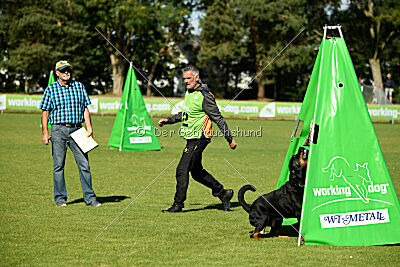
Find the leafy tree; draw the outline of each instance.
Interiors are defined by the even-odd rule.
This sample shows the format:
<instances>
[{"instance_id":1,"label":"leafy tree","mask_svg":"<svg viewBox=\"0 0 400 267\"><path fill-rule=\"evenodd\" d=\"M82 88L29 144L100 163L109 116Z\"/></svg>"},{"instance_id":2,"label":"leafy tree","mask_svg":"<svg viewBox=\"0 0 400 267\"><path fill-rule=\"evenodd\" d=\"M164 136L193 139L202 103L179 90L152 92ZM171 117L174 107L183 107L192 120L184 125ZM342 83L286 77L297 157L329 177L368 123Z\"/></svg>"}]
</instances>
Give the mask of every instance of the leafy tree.
<instances>
[{"instance_id":1,"label":"leafy tree","mask_svg":"<svg viewBox=\"0 0 400 267\"><path fill-rule=\"evenodd\" d=\"M147 95L151 95L151 89L150 85L159 73L165 71L165 66L158 67L162 58L168 55L172 55L173 50L183 39L187 35L189 12L185 2L176 0L152 1L124 0L120 1L94 0L90 0L85 2L95 24L94 26L100 29L105 36L127 59L131 60L148 79ZM112 68L113 84L113 93L119 95L121 94L127 70L129 66L125 59L109 44L105 44L108 50Z\"/></svg>"},{"instance_id":2,"label":"leafy tree","mask_svg":"<svg viewBox=\"0 0 400 267\"><path fill-rule=\"evenodd\" d=\"M144 42L139 38L148 32L149 30L151 15L147 13L146 6L141 5L138 1L118 1L96 0L91 0L87 1L82 1L91 16L90 24L93 31L97 28L101 31L110 42L114 44L119 51L128 58L131 58L134 44L135 44L135 51L141 53L139 45ZM111 64L113 83L113 94L121 95L123 86L128 68L128 64L122 56L98 34L97 41L102 43L107 52L102 57L108 57Z\"/></svg>"},{"instance_id":3,"label":"leafy tree","mask_svg":"<svg viewBox=\"0 0 400 267\"><path fill-rule=\"evenodd\" d=\"M354 0L349 2L348 8L344 10L338 10L337 15L337 21L340 21L344 27L346 40L350 47L350 52L357 61L355 63L357 69L365 72L360 75L371 77L377 85L382 86L382 69L390 70L395 67L398 56L398 48L394 44L399 43L400 23L400 2L395 0ZM369 63L369 70L364 67Z\"/></svg>"},{"instance_id":4,"label":"leafy tree","mask_svg":"<svg viewBox=\"0 0 400 267\"><path fill-rule=\"evenodd\" d=\"M204 68L208 74L208 78L212 81L212 87L216 90L217 96L227 97L229 82L232 76L238 77L242 70L247 70L241 67L243 57L247 57L245 48L246 44L240 23L237 23L238 12L234 1L224 1L218 0L208 7L205 18L201 22L202 31L201 36L201 47L198 55L199 67Z\"/></svg>"},{"instance_id":5,"label":"leafy tree","mask_svg":"<svg viewBox=\"0 0 400 267\"><path fill-rule=\"evenodd\" d=\"M392 74L392 78L395 82L395 90L393 93L393 103L400 103L400 38L394 38L391 44L392 45L388 45L384 52L383 58L385 58L386 59L383 65L384 72L385 74L390 73ZM400 19L400 13L397 17L399 21Z\"/></svg>"},{"instance_id":6,"label":"leafy tree","mask_svg":"<svg viewBox=\"0 0 400 267\"><path fill-rule=\"evenodd\" d=\"M168 69L167 62L175 66L179 65L178 56L179 58L181 52L177 47L184 41L190 38L189 18L192 7L190 4L187 4L183 1L162 1L160 8L156 9L156 17L159 19L157 25L157 39L153 36L152 40L154 43L156 53L152 54L152 60L153 64L150 71L149 80L146 95L150 96L152 92L150 84L155 78L156 70L159 65L161 60L165 58L164 64L161 67L161 71ZM171 74L167 78L172 79Z\"/></svg>"},{"instance_id":7,"label":"leafy tree","mask_svg":"<svg viewBox=\"0 0 400 267\"><path fill-rule=\"evenodd\" d=\"M66 59L73 65L74 75L77 79L86 78L90 79L89 81L83 81L89 88L93 85L89 82L92 80L99 80L93 71L98 64L94 58L97 51L92 47L89 49L87 40L89 35L87 28L82 20L85 11L82 6L73 1L53 0L42 0L38 1L4 1L0 21L2 35L8 38L3 42L4 46L3 51L4 60L0 63L1 68L6 69L9 75L8 80L13 76L20 81L20 85L27 93L27 89L37 82L41 86L46 87L49 73L54 67L56 62L62 59Z\"/></svg>"},{"instance_id":8,"label":"leafy tree","mask_svg":"<svg viewBox=\"0 0 400 267\"><path fill-rule=\"evenodd\" d=\"M311 61L312 47L305 41L297 40L291 45L270 64L279 53L300 30L302 25L306 25L306 18L304 8L306 1L293 0L275 1L253 0L244 0L226 1L220 0L209 6L203 21L202 44L200 55L203 65L207 65L207 60L216 60L224 63L224 75L226 84L229 79L230 69L234 69L241 73L247 73L252 77L256 76L257 99L262 99L266 96L265 85L274 86L275 91L269 90L268 95L278 99L277 84L284 85L290 80L292 88L298 83L298 78L305 69L304 65ZM268 69L261 71L268 64ZM239 64L241 68L236 68ZM305 83L301 82L302 87Z\"/></svg>"}]
</instances>

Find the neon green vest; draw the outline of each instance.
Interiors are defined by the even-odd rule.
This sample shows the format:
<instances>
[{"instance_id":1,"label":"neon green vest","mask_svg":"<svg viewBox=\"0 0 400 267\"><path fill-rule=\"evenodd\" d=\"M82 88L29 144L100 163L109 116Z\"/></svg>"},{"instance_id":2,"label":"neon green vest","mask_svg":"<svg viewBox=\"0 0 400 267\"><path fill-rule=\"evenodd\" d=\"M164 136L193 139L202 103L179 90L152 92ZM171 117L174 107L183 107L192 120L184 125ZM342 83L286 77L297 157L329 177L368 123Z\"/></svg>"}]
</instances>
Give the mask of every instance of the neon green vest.
<instances>
[{"instance_id":1,"label":"neon green vest","mask_svg":"<svg viewBox=\"0 0 400 267\"><path fill-rule=\"evenodd\" d=\"M202 106L204 97L201 91L195 91L190 94L187 90L185 96L184 104L182 108L182 122L180 130L180 136L186 139L201 139L203 132L207 127L207 131L211 125L211 122L208 116L203 110ZM210 137L209 135L205 137Z\"/></svg>"}]
</instances>

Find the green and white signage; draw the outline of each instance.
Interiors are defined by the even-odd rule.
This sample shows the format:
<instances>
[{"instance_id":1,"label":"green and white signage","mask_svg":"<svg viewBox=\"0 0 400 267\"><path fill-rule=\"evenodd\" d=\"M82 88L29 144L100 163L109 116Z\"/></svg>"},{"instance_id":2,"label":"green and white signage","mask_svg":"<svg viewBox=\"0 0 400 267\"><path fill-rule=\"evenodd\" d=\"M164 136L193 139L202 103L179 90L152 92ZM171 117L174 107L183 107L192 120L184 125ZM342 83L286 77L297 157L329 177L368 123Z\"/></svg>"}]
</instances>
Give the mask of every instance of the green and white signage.
<instances>
[{"instance_id":1,"label":"green and white signage","mask_svg":"<svg viewBox=\"0 0 400 267\"><path fill-rule=\"evenodd\" d=\"M237 101L217 100L216 102L221 111L222 115L232 117L236 117L271 118L297 118L299 114L303 103L293 102L267 102L245 101ZM33 111L37 110L42 97L38 95L3 95L0 99L0 109ZM183 99L168 98L168 100L161 98L145 98L144 101L147 112L151 115L163 115L175 114L180 111L183 104ZM102 114L116 114L121 106L121 99L114 97L101 97L91 96L90 98L92 103L89 107L90 112ZM369 105L368 110L372 120L392 120L396 121L400 120L400 105Z\"/></svg>"},{"instance_id":2,"label":"green and white signage","mask_svg":"<svg viewBox=\"0 0 400 267\"><path fill-rule=\"evenodd\" d=\"M123 94L121 101L121 109L119 109L117 114L109 141L109 145L111 149L117 149L127 151L138 151L161 150L161 147L155 133L155 131L148 113L145 106L140 89L137 82L133 67L131 66L128 71L127 77L125 83Z\"/></svg>"}]
</instances>

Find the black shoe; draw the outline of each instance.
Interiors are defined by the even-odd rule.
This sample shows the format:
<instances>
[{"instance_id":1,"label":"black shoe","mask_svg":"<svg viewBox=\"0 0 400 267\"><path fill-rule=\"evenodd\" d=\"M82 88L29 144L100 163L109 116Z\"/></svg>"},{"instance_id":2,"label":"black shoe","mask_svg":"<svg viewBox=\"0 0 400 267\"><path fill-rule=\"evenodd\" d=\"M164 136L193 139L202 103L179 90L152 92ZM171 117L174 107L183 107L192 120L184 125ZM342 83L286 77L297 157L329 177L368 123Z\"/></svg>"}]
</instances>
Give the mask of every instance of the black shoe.
<instances>
[{"instance_id":1,"label":"black shoe","mask_svg":"<svg viewBox=\"0 0 400 267\"><path fill-rule=\"evenodd\" d=\"M67 204L65 200L61 200L55 203L57 204L55 205L60 206L67 206Z\"/></svg>"},{"instance_id":2,"label":"black shoe","mask_svg":"<svg viewBox=\"0 0 400 267\"><path fill-rule=\"evenodd\" d=\"M85 204L88 206L89 206L89 205L93 207L98 207L102 206L102 204L96 200L93 200L88 203Z\"/></svg>"},{"instance_id":3,"label":"black shoe","mask_svg":"<svg viewBox=\"0 0 400 267\"><path fill-rule=\"evenodd\" d=\"M175 204L174 203L171 207L165 210L162 210L162 212L167 213L173 213L182 212L182 207L179 206Z\"/></svg>"},{"instance_id":4,"label":"black shoe","mask_svg":"<svg viewBox=\"0 0 400 267\"><path fill-rule=\"evenodd\" d=\"M228 189L223 191L223 195L219 197L222 202L224 211L228 211L230 209L231 205L231 204L230 200L232 199L234 192L232 189Z\"/></svg>"}]
</instances>

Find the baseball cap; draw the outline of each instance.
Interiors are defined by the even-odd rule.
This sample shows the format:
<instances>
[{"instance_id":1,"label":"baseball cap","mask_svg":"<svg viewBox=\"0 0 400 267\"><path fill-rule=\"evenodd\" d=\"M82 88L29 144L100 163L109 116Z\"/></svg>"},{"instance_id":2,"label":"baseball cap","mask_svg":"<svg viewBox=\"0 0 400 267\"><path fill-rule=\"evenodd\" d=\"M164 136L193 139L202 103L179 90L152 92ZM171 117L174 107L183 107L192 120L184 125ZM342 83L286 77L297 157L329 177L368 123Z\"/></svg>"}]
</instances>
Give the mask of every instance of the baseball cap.
<instances>
[{"instance_id":1,"label":"baseball cap","mask_svg":"<svg viewBox=\"0 0 400 267\"><path fill-rule=\"evenodd\" d=\"M57 70L61 70L67 67L73 67L65 60L60 60L62 61L58 61L56 64L55 69Z\"/></svg>"}]
</instances>

